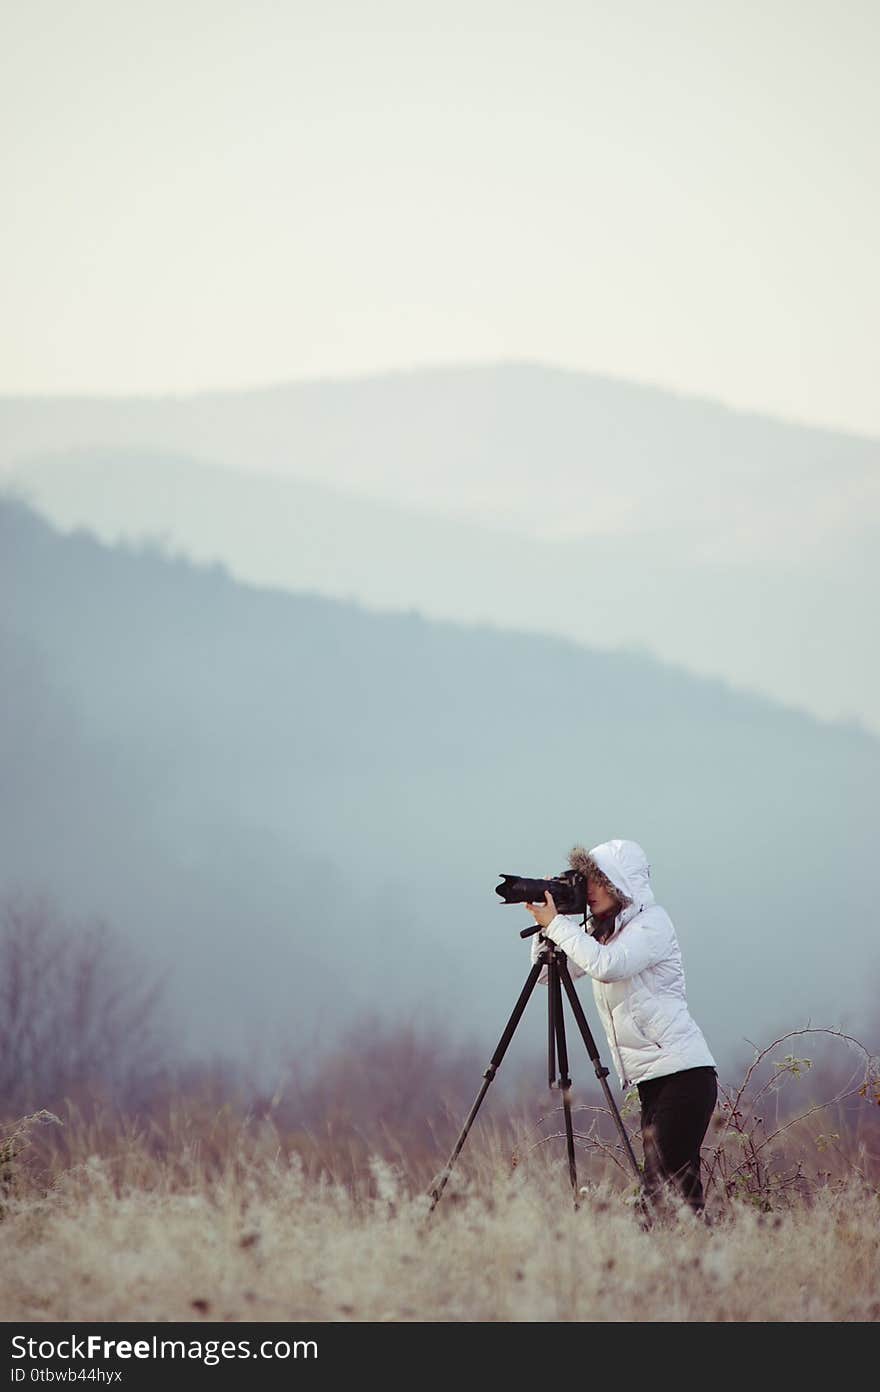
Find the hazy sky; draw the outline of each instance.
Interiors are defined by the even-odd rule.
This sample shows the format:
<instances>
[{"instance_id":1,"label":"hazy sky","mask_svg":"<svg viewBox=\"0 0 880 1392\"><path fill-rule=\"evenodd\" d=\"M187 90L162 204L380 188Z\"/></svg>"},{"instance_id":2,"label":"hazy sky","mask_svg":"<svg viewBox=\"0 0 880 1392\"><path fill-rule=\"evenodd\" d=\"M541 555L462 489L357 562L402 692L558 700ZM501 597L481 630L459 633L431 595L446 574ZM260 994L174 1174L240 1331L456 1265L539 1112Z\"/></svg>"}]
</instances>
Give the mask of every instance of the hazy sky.
<instances>
[{"instance_id":1,"label":"hazy sky","mask_svg":"<svg viewBox=\"0 0 880 1392\"><path fill-rule=\"evenodd\" d=\"M875 0L441 0L321 0L308 5L264 0L4 0L0 66L0 136L4 205L0 228L0 392L177 392L440 363L527 358L647 381L794 418L880 434L880 398L876 390L880 224L877 168L880 8Z\"/></svg>"}]
</instances>

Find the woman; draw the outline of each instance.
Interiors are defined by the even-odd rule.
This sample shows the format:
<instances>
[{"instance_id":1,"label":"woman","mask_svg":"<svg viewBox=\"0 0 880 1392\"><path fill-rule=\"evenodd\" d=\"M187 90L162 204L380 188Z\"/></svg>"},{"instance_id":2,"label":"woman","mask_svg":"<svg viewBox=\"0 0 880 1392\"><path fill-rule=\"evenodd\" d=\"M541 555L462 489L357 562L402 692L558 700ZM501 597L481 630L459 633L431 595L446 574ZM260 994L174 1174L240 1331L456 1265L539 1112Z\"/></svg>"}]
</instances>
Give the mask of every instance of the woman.
<instances>
[{"instance_id":1,"label":"woman","mask_svg":"<svg viewBox=\"0 0 880 1392\"><path fill-rule=\"evenodd\" d=\"M592 916L587 929L558 914L551 895L546 892L544 905L526 905L543 932L532 939L532 961L537 960L543 936L564 950L570 960L572 977L588 973L623 1090L637 1084L640 1099L645 1191L653 1202L661 1202L666 1185L671 1185L698 1214L704 1206L699 1151L718 1097L715 1064L702 1033L688 1012L681 955L673 925L665 910L656 903L650 884L650 868L642 848L634 841L616 839L600 844L588 852L576 846L569 856L569 865L587 879L587 903Z\"/></svg>"}]
</instances>

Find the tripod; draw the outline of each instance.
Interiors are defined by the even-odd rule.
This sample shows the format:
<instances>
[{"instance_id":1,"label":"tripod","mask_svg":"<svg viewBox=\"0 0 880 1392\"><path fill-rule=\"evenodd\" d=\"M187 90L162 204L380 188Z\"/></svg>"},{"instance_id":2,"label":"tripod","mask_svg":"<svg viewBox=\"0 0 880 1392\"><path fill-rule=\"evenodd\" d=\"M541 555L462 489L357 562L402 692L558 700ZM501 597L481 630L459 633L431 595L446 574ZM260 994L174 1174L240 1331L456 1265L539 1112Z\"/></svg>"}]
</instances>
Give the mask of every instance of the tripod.
<instances>
[{"instance_id":1,"label":"tripod","mask_svg":"<svg viewBox=\"0 0 880 1392\"><path fill-rule=\"evenodd\" d=\"M576 1210L579 1206L571 1106L571 1085L561 994L564 988L587 1051L615 1122L626 1154L641 1188L642 1178L635 1155L608 1082L608 1069L602 1063L580 1001L570 976L565 953L543 938L541 951L529 974L489 1064L483 1075L483 1081L450 1157L431 1190L432 1203L429 1213L433 1213L481 1105L501 1063L544 966L548 968L548 1082L551 1089L560 1088L562 1096L569 1174ZM523 930L520 937L528 937L541 930L536 927Z\"/></svg>"}]
</instances>

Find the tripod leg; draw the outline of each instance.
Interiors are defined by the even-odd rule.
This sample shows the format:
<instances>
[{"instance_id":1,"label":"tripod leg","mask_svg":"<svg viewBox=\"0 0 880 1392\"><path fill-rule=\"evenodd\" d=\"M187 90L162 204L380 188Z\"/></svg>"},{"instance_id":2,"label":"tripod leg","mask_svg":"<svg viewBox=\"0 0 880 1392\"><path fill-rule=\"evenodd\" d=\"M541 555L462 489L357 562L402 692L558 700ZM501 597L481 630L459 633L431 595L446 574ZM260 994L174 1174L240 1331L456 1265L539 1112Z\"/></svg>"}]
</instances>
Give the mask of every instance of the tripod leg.
<instances>
[{"instance_id":1,"label":"tripod leg","mask_svg":"<svg viewBox=\"0 0 880 1392\"><path fill-rule=\"evenodd\" d=\"M643 1179L626 1129L608 1083L608 1070L602 1063L579 998L570 976L566 961L562 960L558 967L559 977L564 987L589 1056L594 1066L595 1074L603 1089L609 1109L613 1116L625 1151L640 1187L643 1185Z\"/></svg>"},{"instance_id":2,"label":"tripod leg","mask_svg":"<svg viewBox=\"0 0 880 1392\"><path fill-rule=\"evenodd\" d=\"M432 1200L429 1215L433 1212L443 1192L454 1164L463 1146L490 1084L494 1078L543 968L544 961L540 960L533 965L490 1062L483 1075L484 1081L477 1095L448 1161L431 1192Z\"/></svg>"},{"instance_id":3,"label":"tripod leg","mask_svg":"<svg viewBox=\"0 0 880 1392\"><path fill-rule=\"evenodd\" d=\"M559 1086L561 1090L566 1138L570 1180L573 1190L575 1209L579 1208L578 1197L577 1176L571 1108L571 1081L569 1070L560 980L561 972L555 964L550 968L549 981L552 1006L551 1013L555 1020L556 1046L559 1062Z\"/></svg>"}]
</instances>

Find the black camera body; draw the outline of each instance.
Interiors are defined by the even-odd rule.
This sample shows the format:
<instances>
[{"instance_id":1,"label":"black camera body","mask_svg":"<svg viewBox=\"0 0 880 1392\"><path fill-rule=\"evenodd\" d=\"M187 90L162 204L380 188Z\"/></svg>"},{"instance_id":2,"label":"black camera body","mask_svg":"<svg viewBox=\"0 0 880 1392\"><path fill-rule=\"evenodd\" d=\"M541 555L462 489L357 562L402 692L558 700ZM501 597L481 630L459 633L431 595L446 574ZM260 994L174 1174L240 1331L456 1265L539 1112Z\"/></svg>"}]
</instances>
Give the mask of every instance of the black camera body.
<instances>
[{"instance_id":1,"label":"black camera body","mask_svg":"<svg viewBox=\"0 0 880 1392\"><path fill-rule=\"evenodd\" d=\"M549 891L560 915L587 914L587 878L574 869L569 869L550 879L535 879L504 875L495 890L504 904L537 903L543 904L545 892Z\"/></svg>"}]
</instances>

